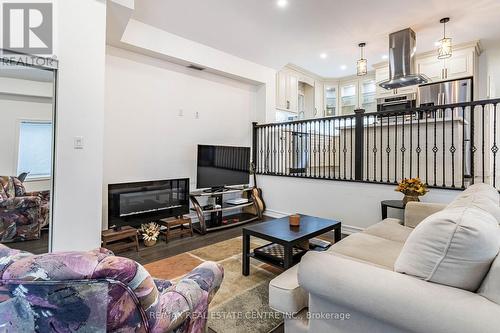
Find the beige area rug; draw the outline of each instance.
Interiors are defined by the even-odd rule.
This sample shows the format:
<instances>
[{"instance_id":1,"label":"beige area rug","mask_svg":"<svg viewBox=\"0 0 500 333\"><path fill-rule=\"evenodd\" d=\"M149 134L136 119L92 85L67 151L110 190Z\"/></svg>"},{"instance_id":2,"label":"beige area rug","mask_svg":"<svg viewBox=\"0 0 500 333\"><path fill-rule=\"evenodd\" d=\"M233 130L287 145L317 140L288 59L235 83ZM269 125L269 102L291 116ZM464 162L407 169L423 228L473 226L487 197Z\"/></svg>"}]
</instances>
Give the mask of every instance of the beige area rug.
<instances>
[{"instance_id":1,"label":"beige area rug","mask_svg":"<svg viewBox=\"0 0 500 333\"><path fill-rule=\"evenodd\" d=\"M211 303L208 324L209 328L217 333L269 333L283 322L282 316L268 307L268 289L269 283L276 275L280 274L281 270L255 260L251 258L251 269L250 274L247 278L241 274L242 266L241 260L242 248L242 237L238 237L148 264L144 266L154 278L177 280L189 272L204 261L214 261L220 263L224 268L225 276L221 287ZM253 238L251 244L252 249L266 244L268 242Z\"/></svg>"}]
</instances>

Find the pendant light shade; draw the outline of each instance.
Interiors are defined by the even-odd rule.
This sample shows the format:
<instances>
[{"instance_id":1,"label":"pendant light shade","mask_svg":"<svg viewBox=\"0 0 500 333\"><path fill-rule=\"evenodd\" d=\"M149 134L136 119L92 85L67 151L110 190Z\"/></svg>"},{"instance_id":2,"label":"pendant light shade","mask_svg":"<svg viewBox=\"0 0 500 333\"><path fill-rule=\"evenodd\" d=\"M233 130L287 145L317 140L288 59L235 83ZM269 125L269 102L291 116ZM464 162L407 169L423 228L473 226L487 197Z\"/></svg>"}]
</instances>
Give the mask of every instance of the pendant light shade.
<instances>
[{"instance_id":1,"label":"pendant light shade","mask_svg":"<svg viewBox=\"0 0 500 333\"><path fill-rule=\"evenodd\" d=\"M440 41L440 45L438 51L438 59L446 59L451 57L452 55L452 39L447 37L446 36L446 24L451 19L447 18L444 18L439 21L443 24L443 37Z\"/></svg>"},{"instance_id":2,"label":"pendant light shade","mask_svg":"<svg viewBox=\"0 0 500 333\"><path fill-rule=\"evenodd\" d=\"M367 74L367 70L368 68L366 59L364 59L364 48L366 45L366 43L361 43L357 46L359 46L361 50L361 57L357 62L357 75L359 76L363 76Z\"/></svg>"}]
</instances>

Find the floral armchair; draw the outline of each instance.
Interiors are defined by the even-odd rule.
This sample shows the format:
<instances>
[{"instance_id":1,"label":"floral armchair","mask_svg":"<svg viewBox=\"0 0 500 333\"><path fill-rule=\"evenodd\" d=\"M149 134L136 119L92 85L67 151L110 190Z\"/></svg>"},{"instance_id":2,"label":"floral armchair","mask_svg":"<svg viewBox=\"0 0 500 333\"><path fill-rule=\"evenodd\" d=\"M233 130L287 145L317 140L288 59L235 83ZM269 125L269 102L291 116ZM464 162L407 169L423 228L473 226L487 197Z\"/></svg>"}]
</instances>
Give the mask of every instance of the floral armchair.
<instances>
[{"instance_id":1,"label":"floral armchair","mask_svg":"<svg viewBox=\"0 0 500 333\"><path fill-rule=\"evenodd\" d=\"M89 252L71 252L36 255L12 249L0 244L0 327L13 332L154 332L201 333L205 331L209 303L221 285L223 277L223 268L216 263L206 262L202 264L176 283L153 279L141 265L132 260L115 256L107 249L100 249Z\"/></svg>"},{"instance_id":2,"label":"floral armchair","mask_svg":"<svg viewBox=\"0 0 500 333\"><path fill-rule=\"evenodd\" d=\"M50 191L38 192L26 192L25 188L22 182L16 177L0 176L0 242L5 243L18 241L33 240L40 238L41 229L49 223L49 209Z\"/></svg>"}]
</instances>

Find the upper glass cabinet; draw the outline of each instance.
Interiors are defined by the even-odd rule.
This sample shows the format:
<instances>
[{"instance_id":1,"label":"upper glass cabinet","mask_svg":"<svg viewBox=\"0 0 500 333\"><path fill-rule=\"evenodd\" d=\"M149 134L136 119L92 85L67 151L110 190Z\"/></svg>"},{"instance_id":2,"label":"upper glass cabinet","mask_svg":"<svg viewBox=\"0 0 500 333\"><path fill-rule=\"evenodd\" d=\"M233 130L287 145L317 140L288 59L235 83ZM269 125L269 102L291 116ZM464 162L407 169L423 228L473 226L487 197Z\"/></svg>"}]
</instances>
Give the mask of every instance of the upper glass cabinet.
<instances>
[{"instance_id":1,"label":"upper glass cabinet","mask_svg":"<svg viewBox=\"0 0 500 333\"><path fill-rule=\"evenodd\" d=\"M376 112L376 84L375 79L368 79L361 82L360 86L361 90L361 97L360 95L361 100L360 102L361 108L365 110L365 112Z\"/></svg>"},{"instance_id":2,"label":"upper glass cabinet","mask_svg":"<svg viewBox=\"0 0 500 333\"><path fill-rule=\"evenodd\" d=\"M337 87L335 86L325 86L325 115L326 117L333 116L337 115Z\"/></svg>"}]
</instances>

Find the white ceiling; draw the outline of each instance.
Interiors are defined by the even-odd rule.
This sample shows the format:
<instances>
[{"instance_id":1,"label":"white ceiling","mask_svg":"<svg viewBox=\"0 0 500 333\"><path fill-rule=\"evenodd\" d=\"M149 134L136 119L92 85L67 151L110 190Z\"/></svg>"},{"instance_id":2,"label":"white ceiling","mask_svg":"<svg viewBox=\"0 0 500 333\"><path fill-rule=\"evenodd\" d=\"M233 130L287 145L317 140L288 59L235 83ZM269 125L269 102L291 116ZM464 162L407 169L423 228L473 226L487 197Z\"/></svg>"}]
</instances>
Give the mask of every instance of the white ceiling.
<instances>
[{"instance_id":1,"label":"white ceiling","mask_svg":"<svg viewBox=\"0 0 500 333\"><path fill-rule=\"evenodd\" d=\"M371 65L382 61L382 55L387 54L389 33L408 27L412 28L417 34L417 53L435 49L434 43L442 37L442 26L439 22L440 18L448 16L452 19L447 26L448 34L455 44L475 40L500 40L500 0L352 0L348 1L332 0L289 0L287 8L278 8L276 0L137 0L133 18L166 31L240 57L278 70L288 63L292 63L325 77L340 77L355 73L355 63L359 55L358 42L367 42L366 57ZM320 53L328 53L327 59L320 59ZM348 67L342 71L341 65Z\"/></svg>"}]
</instances>

